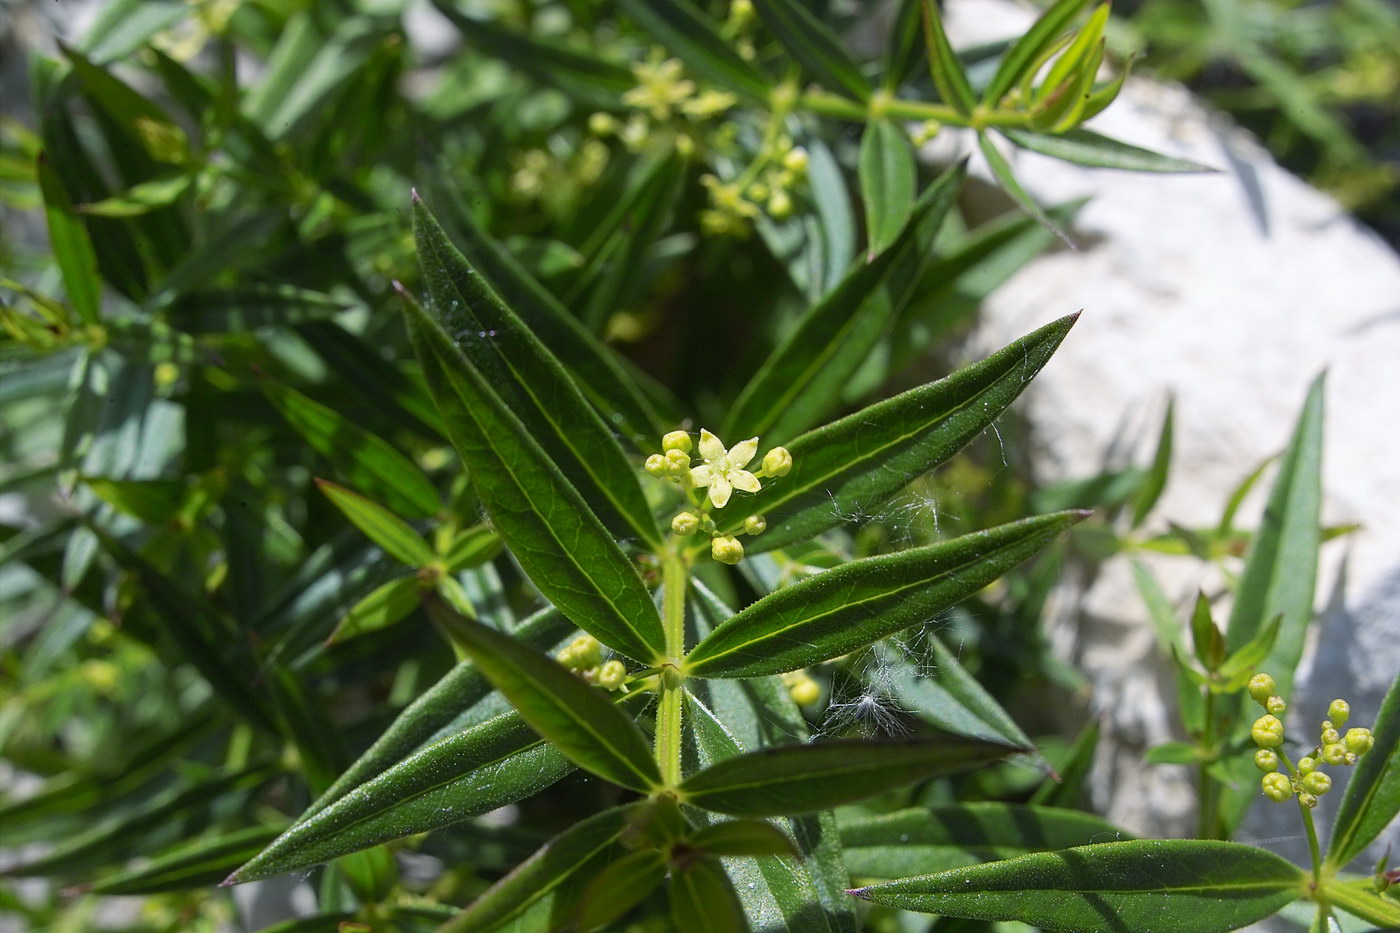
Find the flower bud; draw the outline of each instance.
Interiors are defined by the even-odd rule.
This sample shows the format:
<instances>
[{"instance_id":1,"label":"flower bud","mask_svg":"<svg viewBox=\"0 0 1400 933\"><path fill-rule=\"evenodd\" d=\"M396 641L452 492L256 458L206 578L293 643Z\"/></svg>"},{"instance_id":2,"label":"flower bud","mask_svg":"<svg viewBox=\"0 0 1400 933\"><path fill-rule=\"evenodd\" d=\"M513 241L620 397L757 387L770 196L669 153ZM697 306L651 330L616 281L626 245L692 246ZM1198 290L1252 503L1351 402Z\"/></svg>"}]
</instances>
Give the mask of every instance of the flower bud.
<instances>
[{"instance_id":1,"label":"flower bud","mask_svg":"<svg viewBox=\"0 0 1400 933\"><path fill-rule=\"evenodd\" d=\"M1374 745L1374 737L1369 729L1361 728L1354 728L1348 730L1343 740L1344 745L1349 752L1357 755L1366 754Z\"/></svg>"},{"instance_id":2,"label":"flower bud","mask_svg":"<svg viewBox=\"0 0 1400 933\"><path fill-rule=\"evenodd\" d=\"M668 474L678 476L689 472L691 459L688 453L675 449L670 449L665 452L665 462Z\"/></svg>"},{"instance_id":3,"label":"flower bud","mask_svg":"<svg viewBox=\"0 0 1400 933\"><path fill-rule=\"evenodd\" d=\"M1274 695L1276 684L1275 680L1269 675L1265 673L1258 673L1252 677L1248 683L1248 691L1252 699L1263 706L1270 697Z\"/></svg>"},{"instance_id":4,"label":"flower bud","mask_svg":"<svg viewBox=\"0 0 1400 933\"><path fill-rule=\"evenodd\" d=\"M588 125L589 131L593 134L599 136L609 135L617 130L617 119L612 115L605 112L596 112L589 116Z\"/></svg>"},{"instance_id":5,"label":"flower bud","mask_svg":"<svg viewBox=\"0 0 1400 933\"><path fill-rule=\"evenodd\" d=\"M596 676L596 683L605 689L612 691L620 688L627 678L627 671L625 666L620 660L614 659L603 664L599 669Z\"/></svg>"},{"instance_id":6,"label":"flower bud","mask_svg":"<svg viewBox=\"0 0 1400 933\"><path fill-rule=\"evenodd\" d=\"M789 473L793 465L793 458L787 449L783 447L776 447L766 453L762 462L762 469L768 476L781 477Z\"/></svg>"},{"instance_id":7,"label":"flower bud","mask_svg":"<svg viewBox=\"0 0 1400 933\"><path fill-rule=\"evenodd\" d=\"M1311 809L1316 807L1318 802L1317 795L1304 791L1298 794L1298 800L1299 804L1306 808Z\"/></svg>"},{"instance_id":8,"label":"flower bud","mask_svg":"<svg viewBox=\"0 0 1400 933\"><path fill-rule=\"evenodd\" d=\"M751 535L756 535L761 533L765 530L767 526L765 517L761 515L750 515L744 519L744 533Z\"/></svg>"},{"instance_id":9,"label":"flower bud","mask_svg":"<svg viewBox=\"0 0 1400 933\"><path fill-rule=\"evenodd\" d=\"M1297 764L1297 769L1300 774L1305 776L1313 772L1317 767L1317 761L1311 757L1304 757L1299 760Z\"/></svg>"},{"instance_id":10,"label":"flower bud","mask_svg":"<svg viewBox=\"0 0 1400 933\"><path fill-rule=\"evenodd\" d=\"M570 666L580 669L586 669L598 666L602 660L602 643L590 635L584 634L574 638L565 650L570 654L573 662Z\"/></svg>"},{"instance_id":11,"label":"flower bud","mask_svg":"<svg viewBox=\"0 0 1400 933\"><path fill-rule=\"evenodd\" d=\"M1271 772L1276 770L1278 766L1279 760L1277 753L1270 749L1261 749L1257 750L1254 756L1254 761L1259 770L1266 772Z\"/></svg>"},{"instance_id":12,"label":"flower bud","mask_svg":"<svg viewBox=\"0 0 1400 933\"><path fill-rule=\"evenodd\" d=\"M677 430L665 434L662 439L662 450L668 452L674 450L689 453L692 448L692 439L686 431Z\"/></svg>"},{"instance_id":13,"label":"flower bud","mask_svg":"<svg viewBox=\"0 0 1400 933\"><path fill-rule=\"evenodd\" d=\"M671 529L675 534L683 537L695 534L699 527L699 518L694 512L683 511L674 516L671 522Z\"/></svg>"},{"instance_id":14,"label":"flower bud","mask_svg":"<svg viewBox=\"0 0 1400 933\"><path fill-rule=\"evenodd\" d=\"M782 159L782 165L787 169L798 174L804 173L808 167L809 159L807 151L801 147L794 147L786 152Z\"/></svg>"},{"instance_id":15,"label":"flower bud","mask_svg":"<svg viewBox=\"0 0 1400 933\"><path fill-rule=\"evenodd\" d=\"M667 459L660 453L648 455L644 465L646 472L653 476L660 477L667 475L668 471Z\"/></svg>"},{"instance_id":16,"label":"flower bud","mask_svg":"<svg viewBox=\"0 0 1400 933\"><path fill-rule=\"evenodd\" d=\"M1272 772L1262 777L1261 784L1264 795L1277 802L1282 802L1292 796L1292 788L1291 783L1287 776L1279 772Z\"/></svg>"},{"instance_id":17,"label":"flower bud","mask_svg":"<svg viewBox=\"0 0 1400 933\"><path fill-rule=\"evenodd\" d=\"M766 207L767 213L775 219L780 220L785 219L792 214L793 206L791 196L785 191L779 190L772 193L767 202Z\"/></svg>"},{"instance_id":18,"label":"flower bud","mask_svg":"<svg viewBox=\"0 0 1400 933\"><path fill-rule=\"evenodd\" d=\"M1303 789L1317 796L1322 796L1329 792L1332 786L1332 779L1325 772L1315 771L1303 777L1302 782Z\"/></svg>"},{"instance_id":19,"label":"flower bud","mask_svg":"<svg viewBox=\"0 0 1400 933\"><path fill-rule=\"evenodd\" d=\"M816 681L810 677L805 677L789 685L789 692L791 697L798 705L805 706L815 703L820 698L820 687Z\"/></svg>"},{"instance_id":20,"label":"flower bud","mask_svg":"<svg viewBox=\"0 0 1400 933\"><path fill-rule=\"evenodd\" d=\"M1334 699L1329 706L1328 711L1328 718L1334 723L1337 728L1344 727L1349 718L1349 704L1344 699Z\"/></svg>"},{"instance_id":21,"label":"flower bud","mask_svg":"<svg viewBox=\"0 0 1400 933\"><path fill-rule=\"evenodd\" d=\"M1287 708L1287 704L1281 696L1270 696L1266 701L1265 708L1269 713L1277 715L1283 713Z\"/></svg>"},{"instance_id":22,"label":"flower bud","mask_svg":"<svg viewBox=\"0 0 1400 933\"><path fill-rule=\"evenodd\" d=\"M1324 746L1320 756L1325 763L1331 765L1345 765L1348 752L1346 747L1341 744L1330 744Z\"/></svg>"},{"instance_id":23,"label":"flower bud","mask_svg":"<svg viewBox=\"0 0 1400 933\"><path fill-rule=\"evenodd\" d=\"M1256 720L1251 729L1251 735L1256 745L1262 748L1275 748L1283 744L1284 731L1282 722L1272 715L1266 715Z\"/></svg>"},{"instance_id":24,"label":"flower bud","mask_svg":"<svg viewBox=\"0 0 1400 933\"><path fill-rule=\"evenodd\" d=\"M1325 746L1341 742L1341 735L1337 729L1331 727L1325 723L1320 735L1320 744Z\"/></svg>"},{"instance_id":25,"label":"flower bud","mask_svg":"<svg viewBox=\"0 0 1400 933\"><path fill-rule=\"evenodd\" d=\"M711 551L713 559L720 562L733 565L739 563L744 555L743 545L734 536L722 535L712 539Z\"/></svg>"}]
</instances>

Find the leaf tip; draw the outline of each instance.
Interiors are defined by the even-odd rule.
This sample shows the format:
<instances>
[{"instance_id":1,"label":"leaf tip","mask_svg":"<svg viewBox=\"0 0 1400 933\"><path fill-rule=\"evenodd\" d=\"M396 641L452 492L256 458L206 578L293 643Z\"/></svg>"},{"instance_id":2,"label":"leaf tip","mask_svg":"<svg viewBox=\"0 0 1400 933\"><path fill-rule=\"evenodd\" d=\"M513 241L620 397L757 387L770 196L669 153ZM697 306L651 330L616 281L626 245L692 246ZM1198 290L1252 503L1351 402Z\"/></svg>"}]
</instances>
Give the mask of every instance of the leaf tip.
<instances>
[{"instance_id":1,"label":"leaf tip","mask_svg":"<svg viewBox=\"0 0 1400 933\"><path fill-rule=\"evenodd\" d=\"M234 886L244 882L239 876L240 868L232 873L217 885L220 889Z\"/></svg>"},{"instance_id":2,"label":"leaf tip","mask_svg":"<svg viewBox=\"0 0 1400 933\"><path fill-rule=\"evenodd\" d=\"M1075 524L1089 517L1094 514L1094 509L1072 509L1067 512L1071 524Z\"/></svg>"},{"instance_id":3,"label":"leaf tip","mask_svg":"<svg viewBox=\"0 0 1400 933\"><path fill-rule=\"evenodd\" d=\"M422 199L416 187L411 187L410 191L411 201L413 205L418 206L422 204Z\"/></svg>"},{"instance_id":4,"label":"leaf tip","mask_svg":"<svg viewBox=\"0 0 1400 933\"><path fill-rule=\"evenodd\" d=\"M848 895L865 900L869 900L869 889L865 887L857 888L846 889L845 892Z\"/></svg>"}]
</instances>

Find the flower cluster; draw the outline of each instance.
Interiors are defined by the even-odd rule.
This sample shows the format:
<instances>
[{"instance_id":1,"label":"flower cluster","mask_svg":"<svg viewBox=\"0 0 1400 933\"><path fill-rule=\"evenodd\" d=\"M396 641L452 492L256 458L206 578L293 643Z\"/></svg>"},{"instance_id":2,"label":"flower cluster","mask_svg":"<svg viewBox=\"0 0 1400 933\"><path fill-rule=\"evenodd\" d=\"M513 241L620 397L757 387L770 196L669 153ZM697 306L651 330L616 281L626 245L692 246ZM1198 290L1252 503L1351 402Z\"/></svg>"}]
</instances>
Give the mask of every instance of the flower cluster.
<instances>
[{"instance_id":1,"label":"flower cluster","mask_svg":"<svg viewBox=\"0 0 1400 933\"><path fill-rule=\"evenodd\" d=\"M743 546L735 534L721 533L709 511L725 508L736 489L753 494L761 489L761 478L785 476L792 469L792 456L785 448L775 447L764 455L756 473L747 469L758 451L758 438L754 437L727 448L717 436L702 428L698 445L698 464L692 454L693 440L686 431L673 431L662 437L662 451L648 456L645 470L653 476L671 481L680 487L692 506L676 514L671 521L672 532L684 538L701 532L711 536L711 557L724 563L737 564L744 556ZM767 528L763 515L746 516L739 534L758 535Z\"/></svg>"},{"instance_id":2,"label":"flower cluster","mask_svg":"<svg viewBox=\"0 0 1400 933\"><path fill-rule=\"evenodd\" d=\"M615 659L603 661L603 645L591 635L583 634L575 638L555 655L559 662L577 673L585 680L611 691L619 690L627 679L627 670L622 661Z\"/></svg>"},{"instance_id":3,"label":"flower cluster","mask_svg":"<svg viewBox=\"0 0 1400 933\"><path fill-rule=\"evenodd\" d=\"M1347 724L1350 712L1348 703L1341 699L1333 700L1329 707L1328 718L1321 723L1319 742L1308 756L1301 758L1295 766L1279 751L1284 741L1284 725L1278 717L1287 709L1286 701L1275 693L1276 683L1270 675L1260 672L1249 681L1248 688L1251 697L1266 710L1266 714L1255 721L1251 729L1251 736L1258 748L1254 756L1255 765L1264 773L1261 783L1264 795L1279 803L1296 795L1300 805L1309 808L1316 807L1319 798L1332 790L1332 777L1322 770L1323 765L1350 766L1374 746L1374 737L1368 728L1349 728L1344 735L1339 730ZM1278 770L1281 763L1287 773Z\"/></svg>"}]
</instances>

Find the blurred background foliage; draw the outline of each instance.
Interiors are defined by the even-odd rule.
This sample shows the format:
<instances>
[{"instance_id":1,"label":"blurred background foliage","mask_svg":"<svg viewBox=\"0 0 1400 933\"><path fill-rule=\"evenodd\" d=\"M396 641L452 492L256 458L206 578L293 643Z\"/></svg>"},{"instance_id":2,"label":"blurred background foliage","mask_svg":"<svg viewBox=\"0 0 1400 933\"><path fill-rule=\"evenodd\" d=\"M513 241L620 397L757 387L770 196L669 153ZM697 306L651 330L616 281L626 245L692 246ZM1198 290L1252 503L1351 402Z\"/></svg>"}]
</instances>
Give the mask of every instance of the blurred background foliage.
<instances>
[{"instance_id":1,"label":"blurred background foliage","mask_svg":"<svg viewBox=\"0 0 1400 933\"><path fill-rule=\"evenodd\" d=\"M7 856L0 911L35 929L89 929L96 924L134 930L213 930L231 918L231 902L208 887L262 846L455 660L416 608L381 612L360 636L326 644L345 614L404 569L355 529L313 485L318 475L373 492L450 544L476 520L475 507L415 371L393 305L392 280L418 287L407 212L415 185L451 229L481 228L654 386L650 401L666 420L719 424L733 395L799 314L841 276L869 230L854 208L861 133L800 107L781 121L674 68L633 16L639 3L442 1L435 9L385 1L111 0L70 47L48 42L48 4L3 3L5 105L0 140L0 630L0 814ZM1036 488L1024 470L1028 427L1009 419L938 474L917 478L903 497L808 552L761 557L715 588L742 596L809 573L837 551L863 556L1069 504L1102 508L1068 543L943 620L965 666L1024 722L1066 781L1009 765L930 786L930 799L1005 799L1079 805L1094 732L1069 737L1037 698L1049 688L1084 704L1084 679L1048 651L1038 621L1063 564L1145 546L1235 566L1249 539L1226 518L1217 529L1141 531L1166 478L1167 456L1058 488ZM1111 44L1148 47L1147 68L1188 82L1263 136L1281 157L1385 230L1394 215L1397 16L1377 0L1310 4L1147 1L1115 7ZM362 854L312 874L320 920L284 929L327 929L364 911L400 929L428 929L607 790L573 777L523 805L512 823L474 822ZM942 374L981 298L1056 239L1009 203L998 217L954 209L911 301L840 397L844 405ZM854 661L825 669L812 720L828 732L898 730L918 717L889 693L891 668ZM513 564L487 548L456 579L478 613L510 627L537 599ZM773 36L728 4L709 4L740 59L782 72L790 67ZM891 81L914 100L938 97L910 42ZM821 4L826 21L842 33L865 12L858 4ZM1047 208L1071 232L1076 204ZM144 895L113 906L101 892ZM942 167L919 165L920 189Z\"/></svg>"}]
</instances>

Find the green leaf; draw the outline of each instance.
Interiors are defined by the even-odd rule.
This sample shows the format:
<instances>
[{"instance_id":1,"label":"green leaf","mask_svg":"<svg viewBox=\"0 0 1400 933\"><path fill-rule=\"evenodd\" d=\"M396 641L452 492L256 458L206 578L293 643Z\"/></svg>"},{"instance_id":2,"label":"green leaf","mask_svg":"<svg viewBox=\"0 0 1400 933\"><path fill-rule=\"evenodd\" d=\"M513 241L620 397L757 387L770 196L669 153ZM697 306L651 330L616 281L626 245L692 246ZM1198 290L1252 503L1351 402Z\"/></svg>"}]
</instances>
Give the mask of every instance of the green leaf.
<instances>
[{"instance_id":1,"label":"green leaf","mask_svg":"<svg viewBox=\"0 0 1400 933\"><path fill-rule=\"evenodd\" d=\"M404 292L404 307L410 332L426 378L453 442L470 470L475 487L503 540L539 590L575 624L611 647L645 664L663 660L665 644L659 614L636 570L573 486L436 322Z\"/></svg>"},{"instance_id":2,"label":"green leaf","mask_svg":"<svg viewBox=\"0 0 1400 933\"><path fill-rule=\"evenodd\" d=\"M1195 734L1204 728L1204 703L1201 691L1188 673L1190 668L1185 666L1186 649L1181 630L1171 603L1158 582L1145 565L1134 557L1131 561L1135 583L1156 629L1159 649L1171 662L1177 685L1179 712L1188 734Z\"/></svg>"},{"instance_id":3,"label":"green leaf","mask_svg":"<svg viewBox=\"0 0 1400 933\"><path fill-rule=\"evenodd\" d=\"M387 442L334 411L270 377L263 377L259 384L268 399L294 429L318 452L334 465L352 486L384 502L392 511L416 517L436 514L441 508L438 493L421 469Z\"/></svg>"},{"instance_id":4,"label":"green leaf","mask_svg":"<svg viewBox=\"0 0 1400 933\"><path fill-rule=\"evenodd\" d=\"M1343 869L1395 819L1400 810L1400 675L1390 685L1372 730L1375 743L1372 749L1361 756L1350 777L1333 825L1327 855L1328 864Z\"/></svg>"},{"instance_id":5,"label":"green leaf","mask_svg":"<svg viewBox=\"0 0 1400 933\"><path fill-rule=\"evenodd\" d=\"M83 203L75 208L78 212L95 216L119 218L141 216L159 208L171 205L194 183L194 176L182 173L141 182L118 194L95 201Z\"/></svg>"},{"instance_id":6,"label":"green leaf","mask_svg":"<svg viewBox=\"0 0 1400 933\"><path fill-rule=\"evenodd\" d=\"M1077 248L1064 231L1059 228L1020 184L1013 173L1010 165L987 134L983 132L978 134L978 144L994 177L1006 193L1019 207L1040 224L1053 233L1072 250Z\"/></svg>"},{"instance_id":7,"label":"green leaf","mask_svg":"<svg viewBox=\"0 0 1400 933\"><path fill-rule=\"evenodd\" d=\"M578 765L616 784L647 794L661 785L661 777L644 736L632 720L620 712L608 696L550 657L509 636L460 616L451 629L463 648L530 726Z\"/></svg>"},{"instance_id":8,"label":"green leaf","mask_svg":"<svg viewBox=\"0 0 1400 933\"><path fill-rule=\"evenodd\" d=\"M422 589L422 584L416 575L410 574L389 581L376 588L350 608L327 639L327 644L342 642L350 638L383 629L403 619L419 606Z\"/></svg>"},{"instance_id":9,"label":"green leaf","mask_svg":"<svg viewBox=\"0 0 1400 933\"><path fill-rule=\"evenodd\" d=\"M677 933L742 933L748 928L729 882L718 865L708 861L698 861L672 875L669 893L672 922Z\"/></svg>"},{"instance_id":10,"label":"green leaf","mask_svg":"<svg viewBox=\"0 0 1400 933\"><path fill-rule=\"evenodd\" d=\"M924 874L1040 851L1052 850L1132 837L1097 816L1065 809L989 802L978 802L958 805L908 809L841 822L841 847L854 878L891 879L913 874Z\"/></svg>"},{"instance_id":11,"label":"green leaf","mask_svg":"<svg viewBox=\"0 0 1400 933\"><path fill-rule=\"evenodd\" d=\"M1248 553L1227 627L1228 642L1238 646L1255 637L1265 624L1281 614L1283 618L1276 645L1261 668L1274 676L1280 695L1289 695L1308 624L1312 617L1319 544L1324 390L1323 376L1313 382L1289 445L1283 456L1261 524Z\"/></svg>"},{"instance_id":12,"label":"green leaf","mask_svg":"<svg viewBox=\"0 0 1400 933\"><path fill-rule=\"evenodd\" d=\"M1204 593L1199 593L1194 604L1190 622L1192 633L1193 647L1196 658L1207 671L1217 671L1227 656L1227 645L1223 634L1214 620L1209 600Z\"/></svg>"},{"instance_id":13,"label":"green leaf","mask_svg":"<svg viewBox=\"0 0 1400 933\"><path fill-rule=\"evenodd\" d=\"M1160 744L1148 749L1144 757L1144 761L1149 764L1193 765L1199 763L1200 760L1196 746L1186 742L1173 741Z\"/></svg>"},{"instance_id":14,"label":"green leaf","mask_svg":"<svg viewBox=\"0 0 1400 933\"><path fill-rule=\"evenodd\" d=\"M1046 779L1029 800L1029 804L1073 808L1080 806L1088 774L1092 764L1100 733L1098 720L1091 720L1082 729L1072 745L1056 762L1059 771L1058 780Z\"/></svg>"},{"instance_id":15,"label":"green leaf","mask_svg":"<svg viewBox=\"0 0 1400 933\"><path fill-rule=\"evenodd\" d=\"M895 242L867 263L857 265L841 282L798 320L741 392L726 420L725 436L741 437L759 435L770 443L783 443L839 405L841 390L885 333L909 296L910 288L895 290L895 274L926 263L930 246L961 188L966 172L965 162L944 173L920 198L906 226L896 232Z\"/></svg>"},{"instance_id":16,"label":"green leaf","mask_svg":"<svg viewBox=\"0 0 1400 933\"><path fill-rule=\"evenodd\" d=\"M1073 20L1092 0L1059 0L1045 11L1027 31L1004 54L993 77L984 90L982 101L985 106L995 107L1012 88L1023 80L1063 34Z\"/></svg>"},{"instance_id":17,"label":"green leaf","mask_svg":"<svg viewBox=\"0 0 1400 933\"><path fill-rule=\"evenodd\" d=\"M219 882L234 868L256 854L280 833L280 828L258 826L214 837L181 844L136 868L103 877L91 884L79 886L77 890L86 893L113 895L149 894L209 887Z\"/></svg>"},{"instance_id":18,"label":"green leaf","mask_svg":"<svg viewBox=\"0 0 1400 933\"><path fill-rule=\"evenodd\" d=\"M46 154L40 153L37 162L37 174L44 202L51 251L59 267L68 299L84 324L93 325L100 321L101 281L98 275L97 260L89 234L76 213L71 199Z\"/></svg>"},{"instance_id":19,"label":"green leaf","mask_svg":"<svg viewBox=\"0 0 1400 933\"><path fill-rule=\"evenodd\" d=\"M1276 642L1281 625L1281 617L1276 617L1252 639L1222 662L1219 666L1219 674L1227 680L1227 690L1233 685L1235 690L1242 686L1271 652Z\"/></svg>"},{"instance_id":20,"label":"green leaf","mask_svg":"<svg viewBox=\"0 0 1400 933\"><path fill-rule=\"evenodd\" d=\"M868 123L862 138L859 156L859 175L866 216L868 240L868 256L872 259L892 243L908 221L915 200L916 168L913 149L904 130L890 119L876 118Z\"/></svg>"},{"instance_id":21,"label":"green leaf","mask_svg":"<svg viewBox=\"0 0 1400 933\"><path fill-rule=\"evenodd\" d=\"M120 511L137 518L149 525L163 525L175 517L185 500L187 489L184 483L176 480L117 480L100 477L83 477L83 482L100 498Z\"/></svg>"},{"instance_id":22,"label":"green leaf","mask_svg":"<svg viewBox=\"0 0 1400 933\"><path fill-rule=\"evenodd\" d=\"M1027 923L1049 931L1120 933L1127 930L1151 930L1155 933L1224 933L1268 916L1305 893L1306 876L1299 869L1270 852L1236 843L1193 840L1111 842L1019 857L870 886L851 891L858 897L886 906L948 916Z\"/></svg>"},{"instance_id":23,"label":"green leaf","mask_svg":"<svg viewBox=\"0 0 1400 933\"><path fill-rule=\"evenodd\" d=\"M281 284L249 283L234 288L201 290L183 294L168 308L167 315L172 325L190 334L237 333L260 327L286 327L311 321L327 319L346 310L346 303L323 293Z\"/></svg>"},{"instance_id":24,"label":"green leaf","mask_svg":"<svg viewBox=\"0 0 1400 933\"><path fill-rule=\"evenodd\" d=\"M642 849L623 856L610 864L592 880L581 899L576 926L579 931L589 931L617 920L652 893L665 879L667 871L667 858L661 851L654 849Z\"/></svg>"},{"instance_id":25,"label":"green leaf","mask_svg":"<svg viewBox=\"0 0 1400 933\"><path fill-rule=\"evenodd\" d=\"M932 0L921 0L925 43L927 49L932 80L944 103L965 115L971 115L975 107L976 99L964 69L952 48L942 24L941 15Z\"/></svg>"},{"instance_id":26,"label":"green leaf","mask_svg":"<svg viewBox=\"0 0 1400 933\"><path fill-rule=\"evenodd\" d=\"M350 490L326 480L317 478L315 483L340 511L368 537L398 561L416 569L425 567L435 562L436 556L431 548L411 526L388 509Z\"/></svg>"},{"instance_id":27,"label":"green leaf","mask_svg":"<svg viewBox=\"0 0 1400 933\"><path fill-rule=\"evenodd\" d=\"M1026 519L919 548L843 564L764 597L723 623L691 650L683 665L688 675L703 677L748 677L787 672L845 654L924 621L977 592L1037 552L1087 513L1061 512Z\"/></svg>"},{"instance_id":28,"label":"green leaf","mask_svg":"<svg viewBox=\"0 0 1400 933\"><path fill-rule=\"evenodd\" d=\"M831 90L840 91L857 100L868 101L873 90L856 64L846 52L839 38L812 12L796 0L754 0L754 6L767 27L791 55L817 80Z\"/></svg>"},{"instance_id":29,"label":"green leaf","mask_svg":"<svg viewBox=\"0 0 1400 933\"><path fill-rule=\"evenodd\" d=\"M78 46L94 63L103 64L125 58L134 53L155 34L170 27L187 13L188 7L183 3L170 0L116 0L101 7Z\"/></svg>"},{"instance_id":30,"label":"green leaf","mask_svg":"<svg viewBox=\"0 0 1400 933\"><path fill-rule=\"evenodd\" d=\"M766 484L760 493L731 500L719 522L723 531L734 532L749 514L765 514L769 528L745 547L753 554L802 542L841 524L843 515L874 508L904 488L910 479L944 462L991 425L1044 366L1078 317L1074 315L1052 322L985 359L937 381L897 395L803 435L787 445L795 462L788 476Z\"/></svg>"},{"instance_id":31,"label":"green leaf","mask_svg":"<svg viewBox=\"0 0 1400 933\"><path fill-rule=\"evenodd\" d=\"M1165 173L1210 173L1218 171L1210 166L1161 154L1124 143L1083 128L1073 129L1054 135L1009 127L997 130L1019 147L1065 161L1084 166L1142 172Z\"/></svg>"},{"instance_id":32,"label":"green leaf","mask_svg":"<svg viewBox=\"0 0 1400 933\"><path fill-rule=\"evenodd\" d=\"M476 704L491 692L490 683L470 661L456 665L431 688L406 708L381 736L308 809L301 819L305 819L433 742L452 736L475 724L466 721ZM529 617L515 629L513 635L524 643L548 651L573 631L574 627L555 609L547 608Z\"/></svg>"},{"instance_id":33,"label":"green leaf","mask_svg":"<svg viewBox=\"0 0 1400 933\"><path fill-rule=\"evenodd\" d=\"M301 869L398 838L450 825L482 814L537 793L569 773L573 766L550 746L544 744L516 712L504 713L437 741L368 780L296 824L225 880L227 886Z\"/></svg>"},{"instance_id":34,"label":"green leaf","mask_svg":"<svg viewBox=\"0 0 1400 933\"><path fill-rule=\"evenodd\" d=\"M1173 444L1174 422L1174 398L1169 398L1152 463L1148 470L1143 482L1134 497L1131 527L1136 528L1140 526L1157 503L1166 485L1170 469Z\"/></svg>"},{"instance_id":35,"label":"green leaf","mask_svg":"<svg viewBox=\"0 0 1400 933\"><path fill-rule=\"evenodd\" d=\"M923 720L949 733L1031 749L1033 743L1003 708L965 669L935 634L929 632L920 643L920 647L927 645L928 655L922 658L920 666L929 672L925 675L906 657L902 646L896 646L888 640L876 643L875 647L881 663L881 684L887 684L897 698Z\"/></svg>"},{"instance_id":36,"label":"green leaf","mask_svg":"<svg viewBox=\"0 0 1400 933\"><path fill-rule=\"evenodd\" d=\"M1400 929L1400 903L1380 897L1371 889L1369 880L1359 882L1346 882L1333 878L1323 882L1323 888L1320 894L1328 902L1384 930Z\"/></svg>"},{"instance_id":37,"label":"green leaf","mask_svg":"<svg viewBox=\"0 0 1400 933\"><path fill-rule=\"evenodd\" d=\"M758 102L767 102L772 80L755 65L738 54L732 42L721 36L715 23L708 15L687 0L622 0L621 7L628 15L683 61L696 75L727 89L744 95Z\"/></svg>"},{"instance_id":38,"label":"green leaf","mask_svg":"<svg viewBox=\"0 0 1400 933\"><path fill-rule=\"evenodd\" d=\"M711 856L741 856L748 857L786 855L798 856L792 840L773 824L759 820L733 820L714 823L697 831L686 838L684 842L685 846Z\"/></svg>"},{"instance_id":39,"label":"green leaf","mask_svg":"<svg viewBox=\"0 0 1400 933\"><path fill-rule=\"evenodd\" d=\"M491 388L513 412L583 496L617 532L636 535L656 548L660 541L652 513L640 486L636 468L627 460L612 433L559 362L519 318L469 265L422 202L415 197L413 207L415 239L426 282L437 311L437 317L457 348L478 372L489 376Z\"/></svg>"},{"instance_id":40,"label":"green leaf","mask_svg":"<svg viewBox=\"0 0 1400 933\"><path fill-rule=\"evenodd\" d=\"M638 802L626 806L610 808L581 820L551 840L489 889L442 928L444 933L475 933L502 927L565 883L578 872L618 845L622 833L636 822L646 804Z\"/></svg>"},{"instance_id":41,"label":"green leaf","mask_svg":"<svg viewBox=\"0 0 1400 933\"><path fill-rule=\"evenodd\" d=\"M500 537L488 525L478 524L465 529L458 533L444 558L444 563L448 572L453 573L481 564L493 559L499 554L501 547Z\"/></svg>"},{"instance_id":42,"label":"green leaf","mask_svg":"<svg viewBox=\"0 0 1400 933\"><path fill-rule=\"evenodd\" d=\"M1002 744L946 737L894 742L839 741L767 748L721 761L685 779L677 790L686 803L716 812L741 816L770 816L818 811L859 800L920 781L990 763L1018 749Z\"/></svg>"}]
</instances>

